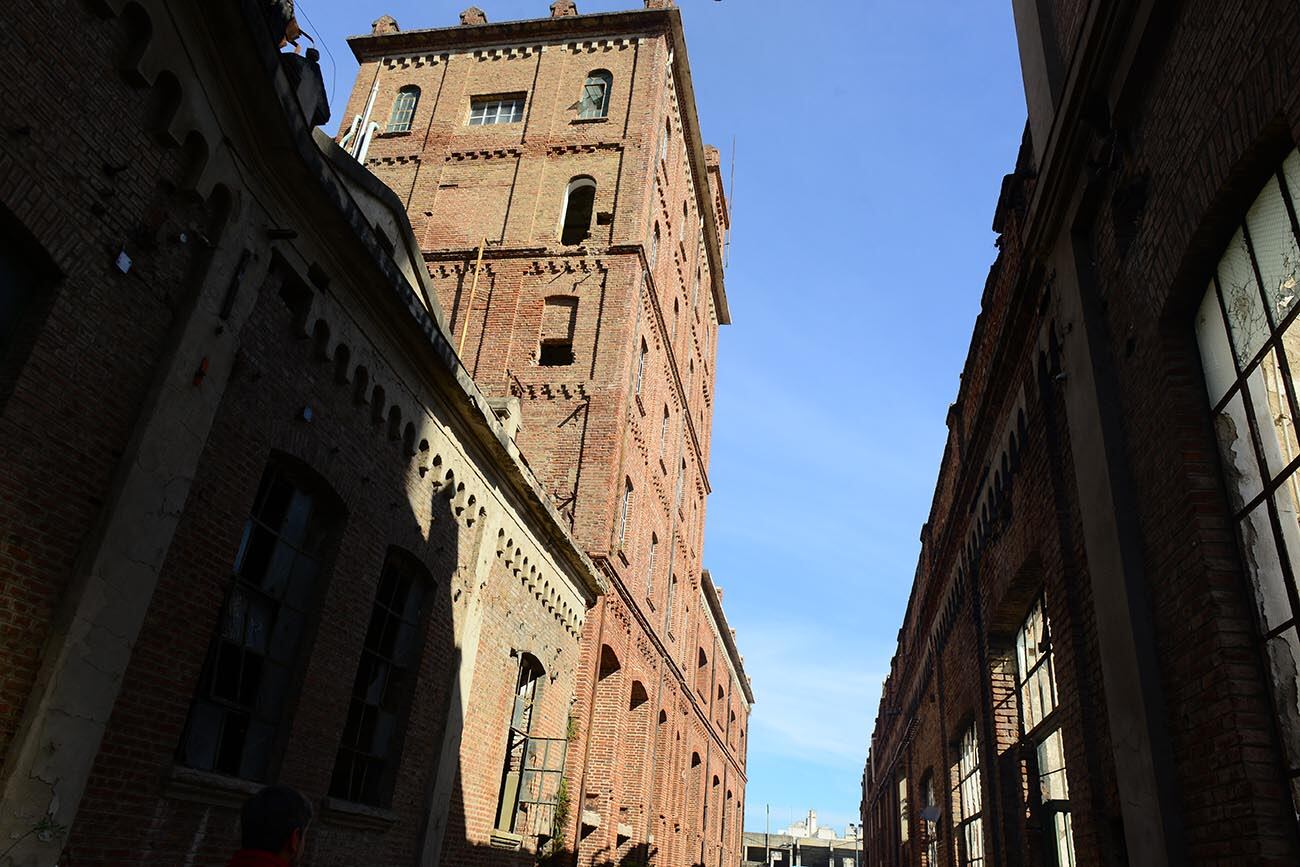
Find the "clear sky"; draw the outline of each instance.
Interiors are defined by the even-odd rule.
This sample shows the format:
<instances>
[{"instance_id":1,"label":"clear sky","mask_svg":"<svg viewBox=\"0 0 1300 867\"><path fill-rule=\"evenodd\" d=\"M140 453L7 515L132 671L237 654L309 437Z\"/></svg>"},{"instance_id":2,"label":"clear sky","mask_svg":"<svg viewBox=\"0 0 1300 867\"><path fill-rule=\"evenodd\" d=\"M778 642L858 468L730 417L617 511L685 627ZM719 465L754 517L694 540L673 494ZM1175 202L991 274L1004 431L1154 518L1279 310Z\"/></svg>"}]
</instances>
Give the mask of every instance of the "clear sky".
<instances>
[{"instance_id":1,"label":"clear sky","mask_svg":"<svg viewBox=\"0 0 1300 867\"><path fill-rule=\"evenodd\" d=\"M839 826L856 818L870 728L913 576L945 436L945 412L955 394L984 282L996 253L990 226L1002 176L1012 169L1026 118L1009 0L680 0L704 138L722 150L725 173L736 140L732 246L726 279L733 322L720 335L705 561L719 586L756 694L749 739L746 830L763 830L765 805L770 804L773 830L815 808L821 821ZM317 39L337 125L357 68L344 41L386 11L405 29L455 25L461 8L476 2L492 22L546 16L550 0L296 0L300 23ZM577 0L580 12L638 8L641 0Z\"/></svg>"}]
</instances>

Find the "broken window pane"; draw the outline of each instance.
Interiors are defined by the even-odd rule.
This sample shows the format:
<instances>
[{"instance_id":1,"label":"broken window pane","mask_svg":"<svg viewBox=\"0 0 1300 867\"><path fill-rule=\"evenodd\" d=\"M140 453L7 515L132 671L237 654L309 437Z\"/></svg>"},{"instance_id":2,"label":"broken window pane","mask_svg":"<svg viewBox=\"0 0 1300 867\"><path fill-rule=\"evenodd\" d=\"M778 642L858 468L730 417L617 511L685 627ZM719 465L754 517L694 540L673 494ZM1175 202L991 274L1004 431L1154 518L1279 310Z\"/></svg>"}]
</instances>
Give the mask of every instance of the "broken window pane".
<instances>
[{"instance_id":1,"label":"broken window pane","mask_svg":"<svg viewBox=\"0 0 1300 867\"><path fill-rule=\"evenodd\" d=\"M1242 395L1238 392L1215 418L1215 427L1219 442L1225 480L1234 511L1238 511L1260 494L1262 490L1259 467L1253 448Z\"/></svg>"},{"instance_id":2,"label":"broken window pane","mask_svg":"<svg viewBox=\"0 0 1300 867\"><path fill-rule=\"evenodd\" d=\"M1300 290L1297 285L1298 250L1277 179L1272 177L1246 215L1246 224L1250 237L1250 244L1255 256L1268 300L1268 312L1275 328L1280 323L1294 306Z\"/></svg>"},{"instance_id":3,"label":"broken window pane","mask_svg":"<svg viewBox=\"0 0 1300 867\"><path fill-rule=\"evenodd\" d=\"M1270 478L1276 478L1300 453L1295 424L1291 411L1286 377L1278 359L1278 352L1274 349L1268 352L1250 375L1247 382Z\"/></svg>"},{"instance_id":4,"label":"broken window pane","mask_svg":"<svg viewBox=\"0 0 1300 867\"><path fill-rule=\"evenodd\" d=\"M180 760L191 767L265 780L289 685L288 667L296 659L301 642L305 605L311 594L320 566L294 544L326 537L331 521L318 513L316 497L300 488L283 472L274 466L265 472L237 555L235 584L229 592L182 742ZM281 602L287 587L292 603Z\"/></svg>"},{"instance_id":5,"label":"broken window pane","mask_svg":"<svg viewBox=\"0 0 1300 867\"><path fill-rule=\"evenodd\" d=\"M1219 263L1218 276L1234 349L1239 363L1244 367L1262 347L1269 334L1269 326L1243 233L1240 228L1233 236L1227 251Z\"/></svg>"}]
</instances>

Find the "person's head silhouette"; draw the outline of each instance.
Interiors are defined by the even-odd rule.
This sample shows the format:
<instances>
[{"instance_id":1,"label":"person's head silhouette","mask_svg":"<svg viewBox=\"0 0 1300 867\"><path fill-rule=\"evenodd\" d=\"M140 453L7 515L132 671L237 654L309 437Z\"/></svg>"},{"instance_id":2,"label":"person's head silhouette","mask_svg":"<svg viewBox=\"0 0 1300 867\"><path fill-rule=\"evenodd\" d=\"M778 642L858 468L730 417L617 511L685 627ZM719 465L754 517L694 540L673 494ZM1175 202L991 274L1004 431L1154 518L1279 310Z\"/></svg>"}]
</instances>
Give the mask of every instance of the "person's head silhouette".
<instances>
[{"instance_id":1,"label":"person's head silhouette","mask_svg":"<svg viewBox=\"0 0 1300 867\"><path fill-rule=\"evenodd\" d=\"M230 867L276 867L301 863L305 849L305 835L312 818L312 808L307 799L294 789L284 785L272 785L264 788L246 801L241 810L241 849L230 862Z\"/></svg>"}]
</instances>

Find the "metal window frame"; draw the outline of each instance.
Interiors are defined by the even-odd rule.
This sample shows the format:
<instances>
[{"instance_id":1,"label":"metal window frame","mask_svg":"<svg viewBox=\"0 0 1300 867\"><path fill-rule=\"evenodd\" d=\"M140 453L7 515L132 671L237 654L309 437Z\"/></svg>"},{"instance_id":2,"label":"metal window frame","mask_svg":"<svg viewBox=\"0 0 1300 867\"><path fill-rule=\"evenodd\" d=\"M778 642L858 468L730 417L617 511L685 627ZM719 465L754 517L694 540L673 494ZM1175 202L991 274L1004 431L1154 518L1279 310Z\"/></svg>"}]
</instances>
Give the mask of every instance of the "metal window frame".
<instances>
[{"instance_id":1,"label":"metal window frame","mask_svg":"<svg viewBox=\"0 0 1300 867\"><path fill-rule=\"evenodd\" d=\"M390 133L410 131L414 113L420 97L420 89L412 84L400 88L397 94L386 130Z\"/></svg>"}]
</instances>

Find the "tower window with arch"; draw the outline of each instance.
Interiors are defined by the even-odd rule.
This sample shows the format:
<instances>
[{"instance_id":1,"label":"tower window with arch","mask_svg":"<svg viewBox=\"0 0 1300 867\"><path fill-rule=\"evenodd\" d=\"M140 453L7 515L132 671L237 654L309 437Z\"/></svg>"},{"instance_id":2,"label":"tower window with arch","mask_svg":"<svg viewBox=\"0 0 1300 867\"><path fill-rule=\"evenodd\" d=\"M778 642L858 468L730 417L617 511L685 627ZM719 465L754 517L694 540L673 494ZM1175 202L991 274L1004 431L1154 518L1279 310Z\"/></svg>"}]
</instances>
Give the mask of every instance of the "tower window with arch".
<instances>
[{"instance_id":1,"label":"tower window with arch","mask_svg":"<svg viewBox=\"0 0 1300 867\"><path fill-rule=\"evenodd\" d=\"M580 244L590 236L596 190L596 181L588 176L580 176L572 179L566 189L561 220L561 244L568 246Z\"/></svg>"},{"instance_id":2,"label":"tower window with arch","mask_svg":"<svg viewBox=\"0 0 1300 867\"><path fill-rule=\"evenodd\" d=\"M607 70L593 70L588 76L585 82L579 104L579 118L585 119L602 118L607 117L608 113L613 79L612 73Z\"/></svg>"},{"instance_id":3,"label":"tower window with arch","mask_svg":"<svg viewBox=\"0 0 1300 867\"><path fill-rule=\"evenodd\" d=\"M420 97L420 87L413 85L407 85L400 89L395 99L386 132L393 133L410 131L414 113Z\"/></svg>"}]
</instances>

